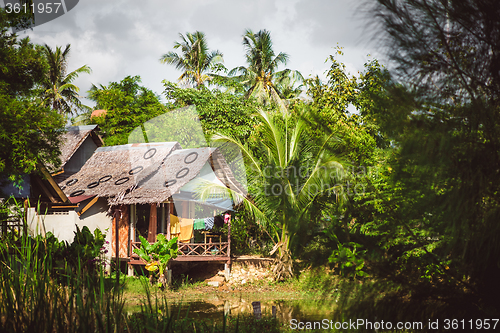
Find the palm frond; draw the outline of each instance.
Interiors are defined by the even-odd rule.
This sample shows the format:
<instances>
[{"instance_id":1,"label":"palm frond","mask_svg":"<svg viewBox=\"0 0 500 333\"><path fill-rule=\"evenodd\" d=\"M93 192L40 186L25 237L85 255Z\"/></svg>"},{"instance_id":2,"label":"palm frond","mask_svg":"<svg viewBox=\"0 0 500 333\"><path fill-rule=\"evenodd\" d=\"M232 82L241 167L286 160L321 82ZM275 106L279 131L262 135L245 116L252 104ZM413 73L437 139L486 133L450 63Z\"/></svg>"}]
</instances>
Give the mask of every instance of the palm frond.
<instances>
[{"instance_id":1,"label":"palm frond","mask_svg":"<svg viewBox=\"0 0 500 333\"><path fill-rule=\"evenodd\" d=\"M174 43L174 49L180 48L182 54L178 54L172 51L165 54L160 58L160 62L175 66L179 70L183 71L179 79L188 82L192 83L199 88L207 81L211 80L211 74L206 72L211 70L212 65L223 62L223 53L217 50L213 51L209 51L205 36L203 32L197 31L194 33L178 34L182 41Z\"/></svg>"},{"instance_id":2,"label":"palm frond","mask_svg":"<svg viewBox=\"0 0 500 333\"><path fill-rule=\"evenodd\" d=\"M260 175L263 175L262 171L260 167L260 164L257 158L255 158L248 147L240 142L236 139L230 136L222 134L215 134L210 137L210 142L227 142L231 143L235 145L241 150L244 157L244 158L248 159L253 167L257 170Z\"/></svg>"},{"instance_id":3,"label":"palm frond","mask_svg":"<svg viewBox=\"0 0 500 333\"><path fill-rule=\"evenodd\" d=\"M265 125L263 128L263 138L262 142L268 149L269 147L270 155L273 158L275 163L282 168L286 168L288 163L286 154L287 154L285 145L286 141L283 135L282 131L280 131L275 122L269 114L263 110L259 110L258 115L260 119Z\"/></svg>"},{"instance_id":4,"label":"palm frond","mask_svg":"<svg viewBox=\"0 0 500 333\"><path fill-rule=\"evenodd\" d=\"M343 185L340 183L345 177L345 173L342 161L341 159L330 156L327 158L319 158L311 173L303 185L297 197L301 206L305 206L316 197L319 195L327 193L328 191L337 190ZM337 192L335 192L336 196Z\"/></svg>"},{"instance_id":5,"label":"palm frond","mask_svg":"<svg viewBox=\"0 0 500 333\"><path fill-rule=\"evenodd\" d=\"M43 104L64 113L74 113L73 105L77 109L85 109L86 107L82 105L77 94L79 88L71 83L82 73L91 74L91 67L85 65L67 74L67 67L70 50L70 44L67 44L62 52L61 47L57 47L53 51L46 43L42 49L42 53L48 65L48 70L40 85L44 92L42 98Z\"/></svg>"}]
</instances>

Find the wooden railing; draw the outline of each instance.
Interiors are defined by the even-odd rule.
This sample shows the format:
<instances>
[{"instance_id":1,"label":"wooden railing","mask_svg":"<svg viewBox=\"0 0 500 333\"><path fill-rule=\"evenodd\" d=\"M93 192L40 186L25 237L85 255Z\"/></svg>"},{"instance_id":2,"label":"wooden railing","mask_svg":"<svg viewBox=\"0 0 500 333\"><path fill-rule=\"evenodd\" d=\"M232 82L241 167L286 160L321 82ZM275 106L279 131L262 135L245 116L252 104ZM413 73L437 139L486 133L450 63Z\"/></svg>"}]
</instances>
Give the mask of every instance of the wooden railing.
<instances>
[{"instance_id":1,"label":"wooden railing","mask_svg":"<svg viewBox=\"0 0 500 333\"><path fill-rule=\"evenodd\" d=\"M224 257L228 256L227 252L228 248L228 242L222 242L218 243L178 243L178 255L191 256L224 256Z\"/></svg>"},{"instance_id":2,"label":"wooden railing","mask_svg":"<svg viewBox=\"0 0 500 333\"><path fill-rule=\"evenodd\" d=\"M219 258L225 258L229 257L229 242L220 242L218 243L178 243L178 255L177 259L184 261L189 261L190 256L194 261L201 260L205 260L209 261L218 259ZM142 262L139 256L134 253L132 250L140 248L141 244L140 242L131 242L130 257L130 262L134 263Z\"/></svg>"}]
</instances>

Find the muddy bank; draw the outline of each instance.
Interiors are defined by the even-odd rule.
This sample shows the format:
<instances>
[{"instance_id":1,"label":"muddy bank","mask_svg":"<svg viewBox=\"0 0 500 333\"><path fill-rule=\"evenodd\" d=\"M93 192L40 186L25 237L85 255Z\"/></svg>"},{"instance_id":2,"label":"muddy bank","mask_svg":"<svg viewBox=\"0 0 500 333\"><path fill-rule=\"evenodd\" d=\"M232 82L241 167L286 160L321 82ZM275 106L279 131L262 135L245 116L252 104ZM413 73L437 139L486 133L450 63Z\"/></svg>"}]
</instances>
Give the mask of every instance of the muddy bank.
<instances>
[{"instance_id":1,"label":"muddy bank","mask_svg":"<svg viewBox=\"0 0 500 333\"><path fill-rule=\"evenodd\" d=\"M194 263L173 265L173 283L170 288L162 290L154 286L149 286L146 276L130 278L126 279L124 294L126 310L132 312L140 308L140 304L147 301L145 285L148 285L153 301L165 302L170 313L181 316L188 316L192 318L219 320L225 315L235 316L242 315L252 315L253 311L252 302L261 302L262 314L271 315L273 306L277 311L277 318L284 323L292 319L313 320L319 320L330 317L336 307L335 299L321 297L311 294L305 294L296 282L291 281L283 283L274 282L272 278L273 259L252 256L238 257L233 261L230 276L226 276L223 264L207 263Z\"/></svg>"}]
</instances>

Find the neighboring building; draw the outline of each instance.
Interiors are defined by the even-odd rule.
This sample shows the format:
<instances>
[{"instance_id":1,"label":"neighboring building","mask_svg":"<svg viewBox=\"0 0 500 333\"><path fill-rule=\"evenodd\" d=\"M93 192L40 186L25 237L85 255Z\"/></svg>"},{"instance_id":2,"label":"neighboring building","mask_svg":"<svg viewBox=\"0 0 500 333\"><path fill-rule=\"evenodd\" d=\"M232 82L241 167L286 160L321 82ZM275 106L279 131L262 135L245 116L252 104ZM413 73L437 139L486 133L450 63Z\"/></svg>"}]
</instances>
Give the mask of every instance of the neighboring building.
<instances>
[{"instance_id":1,"label":"neighboring building","mask_svg":"<svg viewBox=\"0 0 500 333\"><path fill-rule=\"evenodd\" d=\"M62 135L61 156L60 154L61 164L59 168L55 168L51 166L46 167L51 171L50 175L45 172L45 178L52 186L55 191L60 192L64 202L56 204L51 201L47 201L44 197L35 196L31 196L30 203L31 208L27 211L27 220L33 232L45 234L50 231L60 240L71 242L74 237L74 233L77 226L81 228L86 224L91 231L97 228L98 215L105 215L107 210L105 205L100 209L95 205L92 210L94 218L87 219L83 225L81 215L92 207L89 204L91 197L74 199L65 195L62 188L57 184L62 182L69 177L80 170L85 163L93 154L97 148L102 146L103 142L97 133L98 125L88 125L86 126L77 126L67 127L66 132Z\"/></svg>"},{"instance_id":2,"label":"neighboring building","mask_svg":"<svg viewBox=\"0 0 500 333\"><path fill-rule=\"evenodd\" d=\"M74 126L66 128L67 132L62 135L61 157L61 166L57 169L52 168L51 172L55 180L59 183L61 182L80 170L85 163L93 154L96 149L104 145L102 140L97 133L98 125L88 125L86 126Z\"/></svg>"},{"instance_id":3,"label":"neighboring building","mask_svg":"<svg viewBox=\"0 0 500 333\"><path fill-rule=\"evenodd\" d=\"M101 138L96 134L97 125L68 127L62 137L61 154L60 158L62 163L57 169L50 165L38 165L37 171L29 175L24 175L21 187L17 187L10 183L2 187L1 191L4 197L13 197L19 202L23 202L25 210L25 216L34 233L45 233L50 230L61 240L72 241L78 224L78 217L82 209L80 202L67 197L57 183L69 177L80 169L91 156L97 148L103 145ZM72 227L64 229L56 228L46 228L46 224L53 225L58 225L62 221L70 221ZM1 229L6 230L13 221L6 221ZM14 223L19 226L19 222Z\"/></svg>"}]
</instances>

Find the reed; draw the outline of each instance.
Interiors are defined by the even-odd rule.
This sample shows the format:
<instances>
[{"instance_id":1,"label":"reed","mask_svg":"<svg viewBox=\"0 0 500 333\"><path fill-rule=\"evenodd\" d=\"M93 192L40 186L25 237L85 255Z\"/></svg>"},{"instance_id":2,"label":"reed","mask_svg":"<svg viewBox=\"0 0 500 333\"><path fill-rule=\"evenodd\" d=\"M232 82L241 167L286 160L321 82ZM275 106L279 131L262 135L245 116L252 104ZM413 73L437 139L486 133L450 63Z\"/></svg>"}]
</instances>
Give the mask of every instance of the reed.
<instances>
[{"instance_id":1,"label":"reed","mask_svg":"<svg viewBox=\"0 0 500 333\"><path fill-rule=\"evenodd\" d=\"M120 331L122 321L118 319L123 317L123 300L119 291L107 288L103 270L96 272L90 272L86 267L85 262L77 258L76 265L69 265L67 261L62 263L58 261L59 267L54 267L54 255L52 247L47 246L45 238L39 237L21 236L19 241L5 241L0 244L1 261L0 278L0 331L15 332L111 332Z\"/></svg>"},{"instance_id":2,"label":"reed","mask_svg":"<svg viewBox=\"0 0 500 333\"><path fill-rule=\"evenodd\" d=\"M223 318L222 322L215 323L183 317L179 314L169 313L166 298L160 294L153 295L148 283L143 283L145 299L142 303L140 311L128 314L124 309L125 301L123 294L125 280L121 281L116 278L117 274L106 275L98 256L103 237L99 230L91 234L88 229L77 230L74 243L70 244L60 242L48 232L46 237L29 235L25 220L23 228L16 232L2 233L0 241L0 332L28 332L32 333L113 332L248 332L280 332L280 324L274 319L264 319L256 322L252 317Z\"/></svg>"},{"instance_id":3,"label":"reed","mask_svg":"<svg viewBox=\"0 0 500 333\"><path fill-rule=\"evenodd\" d=\"M140 311L130 314L124 312L123 286L121 282L117 288L113 276L106 276L103 269L96 271L89 270L84 259L78 258L62 262L54 258L54 247L49 245L46 238L40 237L21 236L16 240L6 238L0 245L0 332L150 332L280 332L280 325L276 320L268 319L257 321L250 317L226 318L216 323L193 319L186 316L182 319L179 313L169 313L166 298L161 295L153 295L147 283L144 283L145 300L142 304Z\"/></svg>"}]
</instances>

